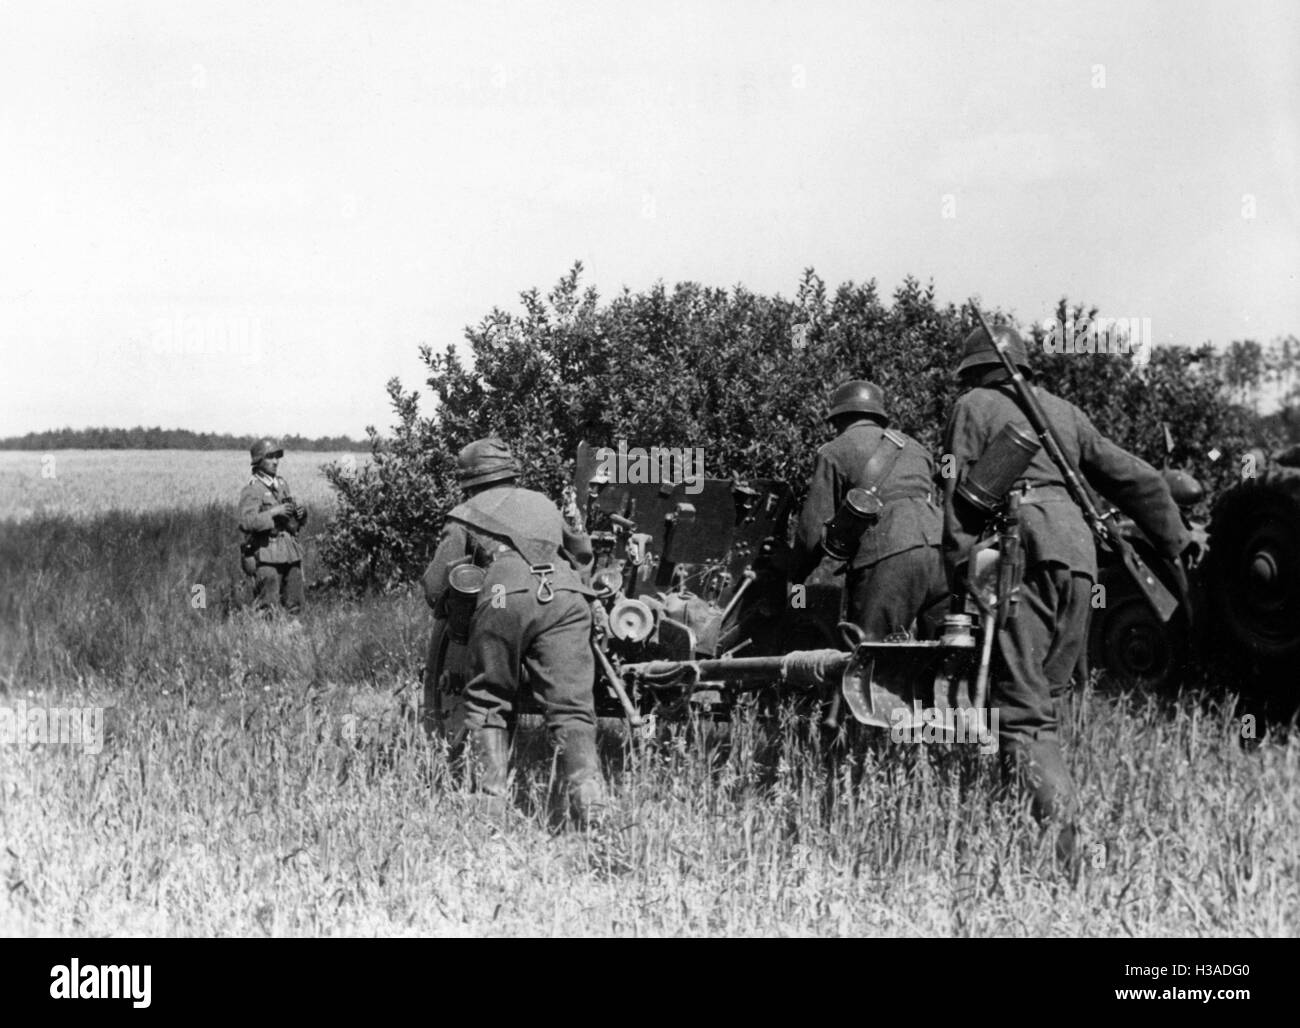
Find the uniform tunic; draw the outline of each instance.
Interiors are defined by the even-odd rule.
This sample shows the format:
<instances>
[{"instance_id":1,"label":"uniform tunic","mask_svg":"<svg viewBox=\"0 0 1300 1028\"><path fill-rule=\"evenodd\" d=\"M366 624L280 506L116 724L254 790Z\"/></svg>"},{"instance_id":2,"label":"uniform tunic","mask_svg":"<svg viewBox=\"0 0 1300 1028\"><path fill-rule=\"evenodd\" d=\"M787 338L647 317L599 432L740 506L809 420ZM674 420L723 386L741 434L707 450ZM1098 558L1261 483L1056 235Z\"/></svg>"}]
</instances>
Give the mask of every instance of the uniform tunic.
<instances>
[{"instance_id":1,"label":"uniform tunic","mask_svg":"<svg viewBox=\"0 0 1300 1028\"><path fill-rule=\"evenodd\" d=\"M991 699L1000 709L999 733L1009 740L1056 739L1059 709L1084 642L1097 563L1092 535L1059 470L1045 448L1040 448L1022 476L1028 488L1020 507L1025 573L1015 618L997 635L1002 665L995 670ZM1190 539L1162 475L1147 463L1105 438L1078 407L1040 388L1035 393L1064 450L1090 486L1135 520L1165 556L1176 559ZM978 541L987 517L960 498L954 490L969 464L975 462L1002 427L1009 422L1034 436L1010 383L973 388L958 398L945 432L944 451L954 456L956 476L945 481L944 555L954 572L965 562L971 546Z\"/></svg>"},{"instance_id":2,"label":"uniform tunic","mask_svg":"<svg viewBox=\"0 0 1300 1028\"><path fill-rule=\"evenodd\" d=\"M465 689L467 729L507 727L517 699L522 665L550 729L556 735L572 725L596 726L593 693L594 674L589 598L593 596L570 562L570 553L582 551L583 536L568 531L556 506L541 493L507 485L480 491L448 514L437 550L423 578L426 601L443 617L450 570L467 557L487 571L470 625L471 678ZM539 574L529 569L549 564L553 571Z\"/></svg>"},{"instance_id":3,"label":"uniform tunic","mask_svg":"<svg viewBox=\"0 0 1300 1028\"><path fill-rule=\"evenodd\" d=\"M255 473L241 493L238 511L239 527L246 535L256 561L254 607L259 610L272 609L282 604L291 613L298 613L303 605L302 548L296 536L298 522L283 518L273 518L267 511L292 497L287 482L281 477L270 477Z\"/></svg>"},{"instance_id":4,"label":"uniform tunic","mask_svg":"<svg viewBox=\"0 0 1300 1028\"><path fill-rule=\"evenodd\" d=\"M823 558L821 543L825 522L832 518L851 489L877 485L883 506L877 523L865 531L847 570L848 618L862 627L873 640L907 628L918 619L921 636L930 634L925 621L940 614L949 592L941 558L942 519L933 495L934 463L929 453L910 437L889 429L889 435L904 441L897 460L881 483L865 482L866 464L881 446L895 446L883 427L869 420L855 422L821 448L797 528L791 574L792 581L803 582Z\"/></svg>"}]
</instances>

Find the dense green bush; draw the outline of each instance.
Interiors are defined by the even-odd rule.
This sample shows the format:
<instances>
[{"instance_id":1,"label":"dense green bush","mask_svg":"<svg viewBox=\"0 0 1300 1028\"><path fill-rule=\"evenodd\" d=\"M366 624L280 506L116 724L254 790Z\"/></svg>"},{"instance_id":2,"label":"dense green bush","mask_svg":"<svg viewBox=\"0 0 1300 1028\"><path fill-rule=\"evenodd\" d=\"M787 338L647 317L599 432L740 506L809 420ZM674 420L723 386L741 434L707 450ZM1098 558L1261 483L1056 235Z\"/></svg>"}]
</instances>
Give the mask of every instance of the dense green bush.
<instances>
[{"instance_id":1,"label":"dense green bush","mask_svg":"<svg viewBox=\"0 0 1300 1028\"><path fill-rule=\"evenodd\" d=\"M523 292L520 313L496 309L466 333L467 346L439 353L421 348L437 406L428 416L420 413L418 396L393 379L388 386L398 421L390 439L371 434L374 463L358 469L339 465L327 474L341 496L338 516L322 543L325 558L342 579L357 585L384 586L419 574L431 552L443 514L459 500L453 471L456 451L472 439L496 431L512 445L525 467L523 483L556 496L570 475L578 442L704 447L707 476L781 477L801 487L827 434L821 419L827 391L843 378L868 377L886 389L895 424L936 450L957 388L952 374L962 341L974 325L968 309L935 303L934 289L908 277L886 303L873 282L843 284L831 295L812 269L806 271L793 299L684 283L633 294L626 289L606 302L580 283L580 263L547 294ZM1231 456L1248 444L1249 417L1230 403L1213 350L1158 349L1145 369L1123 356L1046 354L1038 326L1031 355L1044 384L1079 403L1117 441L1158 464L1165 460L1163 420L1177 443L1174 458L1218 485L1233 473ZM1215 445L1225 457L1207 456Z\"/></svg>"}]
</instances>

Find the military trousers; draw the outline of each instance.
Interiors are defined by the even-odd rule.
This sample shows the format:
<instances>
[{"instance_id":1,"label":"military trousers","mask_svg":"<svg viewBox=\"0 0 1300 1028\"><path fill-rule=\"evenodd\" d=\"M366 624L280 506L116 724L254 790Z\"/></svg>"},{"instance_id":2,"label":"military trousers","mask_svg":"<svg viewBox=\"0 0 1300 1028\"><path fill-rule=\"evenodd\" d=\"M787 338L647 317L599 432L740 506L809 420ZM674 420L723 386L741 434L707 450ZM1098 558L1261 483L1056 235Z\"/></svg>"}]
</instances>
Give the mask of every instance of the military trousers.
<instances>
[{"instance_id":1,"label":"military trousers","mask_svg":"<svg viewBox=\"0 0 1300 1028\"><path fill-rule=\"evenodd\" d=\"M465 690L465 727L469 730L508 727L518 699L522 669L526 671L533 694L543 708L545 721L553 737L561 742L568 729L589 729L593 739L596 725L593 690L594 658L591 648L591 614L587 598L581 593L557 588L550 602L539 601L534 588L502 595L500 604L488 598L478 604L471 621L469 640L471 676Z\"/></svg>"},{"instance_id":2,"label":"military trousers","mask_svg":"<svg viewBox=\"0 0 1300 1028\"><path fill-rule=\"evenodd\" d=\"M1059 738L1060 707L1071 687L1072 674L1085 644L1092 585L1092 576L1049 561L1026 569L1014 618L998 635L999 660L995 665L990 701L999 708L999 731L1005 740L1025 742Z\"/></svg>"},{"instance_id":3,"label":"military trousers","mask_svg":"<svg viewBox=\"0 0 1300 1028\"><path fill-rule=\"evenodd\" d=\"M864 630L868 639L879 641L891 634L909 629L915 619L917 638L936 637L950 596L941 549L936 546L918 546L882 559L867 567L849 570L846 581L847 617Z\"/></svg>"},{"instance_id":4,"label":"military trousers","mask_svg":"<svg viewBox=\"0 0 1300 1028\"><path fill-rule=\"evenodd\" d=\"M301 563L271 564L258 562L254 572L254 608L259 611L271 612L282 606L289 614L296 615L300 613L304 602L304 583Z\"/></svg>"}]
</instances>

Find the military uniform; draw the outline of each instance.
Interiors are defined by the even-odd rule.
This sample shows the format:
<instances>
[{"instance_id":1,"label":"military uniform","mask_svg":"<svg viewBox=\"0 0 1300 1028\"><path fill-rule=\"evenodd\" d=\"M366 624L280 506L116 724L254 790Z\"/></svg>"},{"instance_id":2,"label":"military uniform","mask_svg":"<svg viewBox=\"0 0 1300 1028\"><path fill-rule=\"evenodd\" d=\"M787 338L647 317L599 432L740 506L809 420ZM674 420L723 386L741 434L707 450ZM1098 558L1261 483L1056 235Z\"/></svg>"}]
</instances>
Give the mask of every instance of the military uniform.
<instances>
[{"instance_id":1,"label":"military uniform","mask_svg":"<svg viewBox=\"0 0 1300 1028\"><path fill-rule=\"evenodd\" d=\"M439 616L444 616L450 570L467 558L487 572L469 625L471 676L465 690L465 728L482 765L479 791L504 796L506 782L508 735L520 687L520 667L526 669L531 690L542 706L547 727L558 749L574 810L580 821L588 820L602 791L595 745L594 659L591 647L592 616L589 604L594 594L583 583L574 565L585 540L567 529L556 506L542 494L503 482L474 494L448 514L437 550L423 578L426 600ZM509 453L499 441L488 439L462 450L462 466L469 471L492 466L482 454ZM462 483L474 477L462 472Z\"/></svg>"},{"instance_id":2,"label":"military uniform","mask_svg":"<svg viewBox=\"0 0 1300 1028\"><path fill-rule=\"evenodd\" d=\"M239 502L239 527L246 537L243 551L251 567L255 585L254 608L260 610L273 610L282 604L289 613L298 614L303 606L304 596L302 567L303 551L296 534L300 526L300 519L282 516L273 517L268 511L291 498L287 482L282 478L256 471L242 491Z\"/></svg>"},{"instance_id":3,"label":"military uniform","mask_svg":"<svg viewBox=\"0 0 1300 1028\"><path fill-rule=\"evenodd\" d=\"M1009 765L1029 780L1036 816L1073 822L1078 800L1059 747L1060 706L1083 647L1097 565L1092 534L1059 469L1044 447L1038 449L1015 488L1023 489L1020 508L1024 575L1015 617L997 636L1000 661L994 666L990 700L999 710L1000 748ZM1105 438L1076 406L1040 388L1035 392L1064 452L1094 488L1136 521L1167 557L1177 558L1190 540L1161 473ZM988 517L955 492L967 466L978 459L995 435L1009 422L1034 436L1009 379L993 370L981 384L959 396L945 431L944 449L955 458L956 476L945 481L944 551L956 579ZM968 363L977 369L981 361L968 356L973 349L997 359L981 330L967 341Z\"/></svg>"},{"instance_id":4,"label":"military uniform","mask_svg":"<svg viewBox=\"0 0 1300 1028\"><path fill-rule=\"evenodd\" d=\"M949 594L941 555L942 521L933 491L934 467L930 454L913 439L879 424L864 420L852 423L832 441L821 447L797 528L790 579L802 583L822 559L821 541L825 522L833 517L850 489L876 484L883 505L877 523L864 532L846 573L848 617L875 640L909 628L915 619L921 637L932 635ZM882 447L901 447L896 461L881 483L866 483L862 477L869 459Z\"/></svg>"}]
</instances>

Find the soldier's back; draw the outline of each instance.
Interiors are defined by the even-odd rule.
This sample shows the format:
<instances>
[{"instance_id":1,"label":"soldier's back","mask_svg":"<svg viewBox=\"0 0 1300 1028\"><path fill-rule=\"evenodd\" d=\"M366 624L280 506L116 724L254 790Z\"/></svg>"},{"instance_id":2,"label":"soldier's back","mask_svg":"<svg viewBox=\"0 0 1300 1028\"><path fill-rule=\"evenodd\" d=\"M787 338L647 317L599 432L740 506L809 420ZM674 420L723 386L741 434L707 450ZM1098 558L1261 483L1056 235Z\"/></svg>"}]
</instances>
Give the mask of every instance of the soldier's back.
<instances>
[{"instance_id":1,"label":"soldier's back","mask_svg":"<svg viewBox=\"0 0 1300 1028\"><path fill-rule=\"evenodd\" d=\"M563 522L558 509L546 496L536 491L514 486L487 489L472 496L451 511L448 516L490 533L508 536L519 545L527 541L558 549L563 540Z\"/></svg>"},{"instance_id":2,"label":"soldier's back","mask_svg":"<svg viewBox=\"0 0 1300 1028\"><path fill-rule=\"evenodd\" d=\"M819 449L819 454L833 466L840 487L834 500L837 508L850 488L877 488L884 505L876 525L864 533L852 563L855 568L869 566L885 558L918 546L938 546L941 540L941 514L934 501L933 461L927 450L904 433L869 422L860 422L850 427ZM868 463L883 448L898 449L896 460L880 482L869 482Z\"/></svg>"},{"instance_id":3,"label":"soldier's back","mask_svg":"<svg viewBox=\"0 0 1300 1028\"><path fill-rule=\"evenodd\" d=\"M1021 476L1028 488L1021 503L1021 525L1027 566L1051 561L1090 575L1096 576L1096 554L1090 531L1066 486L1063 474L1045 448L1040 446ZM1037 436L1009 385L973 388L957 399L949 429L949 441L961 464L976 461L998 432L1010 423L1032 438ZM1035 388L1037 398L1067 457L1077 466L1080 454L1079 411L1073 404L1041 388Z\"/></svg>"}]
</instances>

